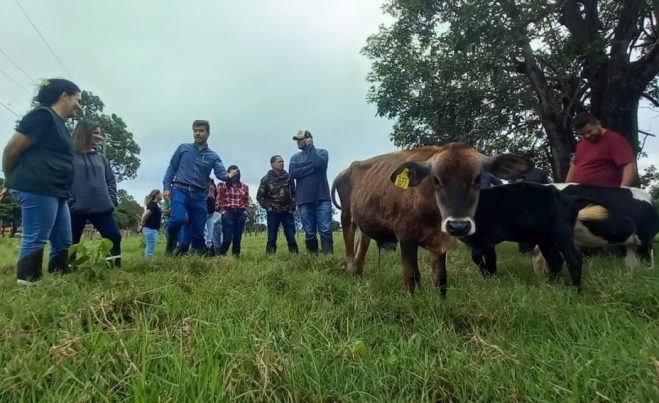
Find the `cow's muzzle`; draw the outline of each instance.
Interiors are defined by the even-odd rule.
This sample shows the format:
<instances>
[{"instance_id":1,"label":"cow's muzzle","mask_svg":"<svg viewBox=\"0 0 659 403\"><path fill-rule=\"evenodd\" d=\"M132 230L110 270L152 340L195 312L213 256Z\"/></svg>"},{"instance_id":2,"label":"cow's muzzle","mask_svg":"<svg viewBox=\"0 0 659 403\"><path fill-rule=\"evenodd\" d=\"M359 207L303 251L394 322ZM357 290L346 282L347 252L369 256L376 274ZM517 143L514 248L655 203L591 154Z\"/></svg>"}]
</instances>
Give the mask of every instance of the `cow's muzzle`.
<instances>
[{"instance_id":1,"label":"cow's muzzle","mask_svg":"<svg viewBox=\"0 0 659 403\"><path fill-rule=\"evenodd\" d=\"M454 236L459 237L470 235L475 232L475 225L470 218L457 218L449 217L444 221L442 230L450 235Z\"/></svg>"}]
</instances>

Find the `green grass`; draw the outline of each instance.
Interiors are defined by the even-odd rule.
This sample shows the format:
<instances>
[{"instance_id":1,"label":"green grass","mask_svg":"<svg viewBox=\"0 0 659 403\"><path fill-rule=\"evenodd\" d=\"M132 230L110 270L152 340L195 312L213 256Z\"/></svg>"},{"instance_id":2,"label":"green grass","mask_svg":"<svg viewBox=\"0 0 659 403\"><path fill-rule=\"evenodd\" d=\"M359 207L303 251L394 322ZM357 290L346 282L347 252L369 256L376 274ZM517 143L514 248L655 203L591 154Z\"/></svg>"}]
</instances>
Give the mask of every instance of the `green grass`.
<instances>
[{"instance_id":1,"label":"green grass","mask_svg":"<svg viewBox=\"0 0 659 403\"><path fill-rule=\"evenodd\" d=\"M559 284L549 284L534 275L529 256L517 255L512 244L499 245L499 277L484 281L462 245L449 252L449 298L441 301L431 284L427 258L422 254L422 289L412 296L404 292L398 253L384 253L378 267L376 249L372 246L362 279L346 274L342 268L342 243L337 233L335 256L289 256L282 248L274 258L264 255L264 237L245 237L243 257L160 259L144 263L139 237L124 240L124 267L93 279L84 271L65 277L46 275L39 285L20 289L15 282L15 262L18 246L15 240L0 239L0 401L226 401L659 401L659 271L655 268L624 268L620 260L600 256L585 261L583 294L577 295L567 283L567 272Z\"/></svg>"}]
</instances>

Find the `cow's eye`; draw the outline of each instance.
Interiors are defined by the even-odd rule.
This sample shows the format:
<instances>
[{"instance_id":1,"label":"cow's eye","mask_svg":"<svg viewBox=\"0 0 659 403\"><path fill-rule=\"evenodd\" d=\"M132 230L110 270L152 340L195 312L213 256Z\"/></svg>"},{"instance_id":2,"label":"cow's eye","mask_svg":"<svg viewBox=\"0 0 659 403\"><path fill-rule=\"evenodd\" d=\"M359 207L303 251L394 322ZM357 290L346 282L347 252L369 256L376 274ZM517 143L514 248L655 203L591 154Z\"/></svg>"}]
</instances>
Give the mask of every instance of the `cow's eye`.
<instances>
[{"instance_id":1,"label":"cow's eye","mask_svg":"<svg viewBox=\"0 0 659 403\"><path fill-rule=\"evenodd\" d=\"M481 180L481 176L479 173L479 176L478 174L474 180L473 185L476 186L480 186Z\"/></svg>"},{"instance_id":2,"label":"cow's eye","mask_svg":"<svg viewBox=\"0 0 659 403\"><path fill-rule=\"evenodd\" d=\"M442 185L441 182L439 178L435 176L433 176L433 182L434 186L439 187L443 186Z\"/></svg>"}]
</instances>

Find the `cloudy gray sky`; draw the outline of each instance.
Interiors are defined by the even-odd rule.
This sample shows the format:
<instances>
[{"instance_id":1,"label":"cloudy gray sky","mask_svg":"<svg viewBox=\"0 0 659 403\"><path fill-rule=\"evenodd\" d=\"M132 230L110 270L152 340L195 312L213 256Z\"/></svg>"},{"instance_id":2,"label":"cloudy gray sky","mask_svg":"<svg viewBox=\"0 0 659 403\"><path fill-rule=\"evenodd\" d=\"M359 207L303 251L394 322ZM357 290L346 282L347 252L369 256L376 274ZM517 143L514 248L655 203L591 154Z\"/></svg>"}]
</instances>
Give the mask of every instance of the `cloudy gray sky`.
<instances>
[{"instance_id":1,"label":"cloudy gray sky","mask_svg":"<svg viewBox=\"0 0 659 403\"><path fill-rule=\"evenodd\" d=\"M290 137L303 127L313 133L316 145L329 151L330 159L328 174L330 180L352 161L395 150L389 139L391 123L375 116L375 106L366 103L368 60L359 53L369 35L375 33L379 25L387 21L381 10L382 0L264 0L167 2L163 1L59 1L18 0L57 54L77 85L101 97L108 113L115 113L123 118L142 149L142 163L137 179L119 184L139 200L151 189L161 187L162 178L171 154L179 143L191 141L191 122L195 119L208 119L211 123L210 147L219 153L226 164L240 165L244 182L249 184L254 196L259 179L269 168L271 154L283 154L287 163L297 147ZM13 0L0 0L0 48L34 79L66 75ZM28 109L35 86L0 52L0 101L22 116ZM0 106L0 145L4 145L13 132L16 117ZM659 133L657 112L640 109L640 128ZM659 156L659 139L649 139L646 148L651 155L639 164L646 167Z\"/></svg>"}]
</instances>

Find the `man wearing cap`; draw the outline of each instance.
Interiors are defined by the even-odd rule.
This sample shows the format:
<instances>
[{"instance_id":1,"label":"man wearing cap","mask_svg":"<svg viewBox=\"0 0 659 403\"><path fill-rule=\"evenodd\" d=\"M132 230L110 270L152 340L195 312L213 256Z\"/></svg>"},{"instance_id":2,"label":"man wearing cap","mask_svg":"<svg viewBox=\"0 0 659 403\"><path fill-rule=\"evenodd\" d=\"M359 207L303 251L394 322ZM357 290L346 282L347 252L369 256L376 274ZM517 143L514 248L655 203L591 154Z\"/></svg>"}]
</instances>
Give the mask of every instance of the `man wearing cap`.
<instances>
[{"instance_id":1,"label":"man wearing cap","mask_svg":"<svg viewBox=\"0 0 659 403\"><path fill-rule=\"evenodd\" d=\"M179 146L172 157L163 181L163 194L164 198L170 197L171 211L167 230L168 234L165 255L171 255L176 245L178 232L185 223L187 213L191 242L191 252L199 254L203 253L205 248L204 235L204 228L207 217L207 210L206 199L210 173L212 169L217 178L225 182L234 175L228 173L218 155L208 148L207 140L210 133L210 126L208 121L202 120L196 120L192 123L194 143L186 143Z\"/></svg>"},{"instance_id":2,"label":"man wearing cap","mask_svg":"<svg viewBox=\"0 0 659 403\"><path fill-rule=\"evenodd\" d=\"M333 240L330 226L332 215L329 186L327 179L328 155L327 150L315 148L311 133L306 130L300 130L294 138L300 151L290 158L289 171L290 178L296 180L296 199L305 235L305 243L308 253L318 253L318 241L315 233L320 233L321 246L323 253L333 253Z\"/></svg>"}]
</instances>

